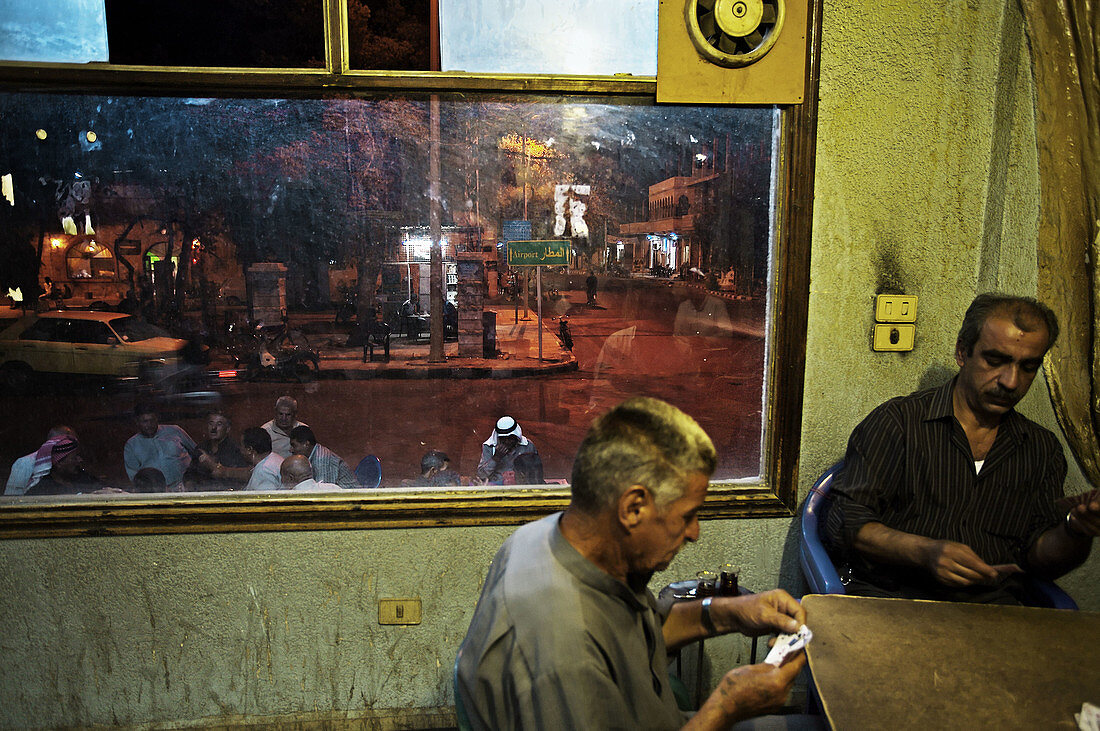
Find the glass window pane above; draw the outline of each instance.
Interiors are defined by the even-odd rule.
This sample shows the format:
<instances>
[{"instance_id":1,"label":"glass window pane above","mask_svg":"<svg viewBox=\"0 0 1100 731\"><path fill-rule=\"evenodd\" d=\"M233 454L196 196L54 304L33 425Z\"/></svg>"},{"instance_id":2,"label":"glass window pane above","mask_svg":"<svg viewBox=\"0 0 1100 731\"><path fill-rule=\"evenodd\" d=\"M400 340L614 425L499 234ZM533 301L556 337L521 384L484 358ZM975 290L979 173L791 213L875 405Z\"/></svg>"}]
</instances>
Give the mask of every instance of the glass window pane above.
<instances>
[{"instance_id":1,"label":"glass window pane above","mask_svg":"<svg viewBox=\"0 0 1100 731\"><path fill-rule=\"evenodd\" d=\"M111 63L163 66L282 68L324 68L325 62L323 0L178 0L106 0L106 14Z\"/></svg>"},{"instance_id":2,"label":"glass window pane above","mask_svg":"<svg viewBox=\"0 0 1100 731\"><path fill-rule=\"evenodd\" d=\"M462 70L473 73L609 75L620 73L651 76L656 74L657 42L657 3L650 0L601 0L597 5L588 0L561 0L557 2L517 3L510 0L440 0L441 64L444 71Z\"/></svg>"},{"instance_id":3,"label":"glass window pane above","mask_svg":"<svg viewBox=\"0 0 1100 731\"><path fill-rule=\"evenodd\" d=\"M28 2L24 0L0 0L0 60L6 61L76 63L103 62L108 60L107 31L103 0L52 0L48 2Z\"/></svg>"},{"instance_id":4,"label":"glass window pane above","mask_svg":"<svg viewBox=\"0 0 1100 731\"><path fill-rule=\"evenodd\" d=\"M430 3L426 0L348 0L348 42L350 65L351 69L370 70L407 70L422 71L431 70Z\"/></svg>"}]
</instances>

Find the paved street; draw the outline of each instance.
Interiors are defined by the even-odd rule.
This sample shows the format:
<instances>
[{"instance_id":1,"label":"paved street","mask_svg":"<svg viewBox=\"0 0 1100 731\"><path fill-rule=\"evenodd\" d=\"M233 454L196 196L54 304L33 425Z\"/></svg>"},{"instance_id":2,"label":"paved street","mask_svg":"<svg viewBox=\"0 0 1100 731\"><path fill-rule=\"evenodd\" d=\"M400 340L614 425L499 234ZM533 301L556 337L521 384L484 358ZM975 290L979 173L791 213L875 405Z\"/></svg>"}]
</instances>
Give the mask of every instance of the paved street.
<instances>
[{"instance_id":1,"label":"paved street","mask_svg":"<svg viewBox=\"0 0 1100 731\"><path fill-rule=\"evenodd\" d=\"M233 421L234 436L271 418L276 397L286 392L299 400L299 417L313 428L320 442L340 454L353 467L364 454L376 454L383 464L383 486L396 486L417 474L420 456L429 448L446 451L464 476L474 473L482 444L499 415L513 414L541 453L547 478L567 478L575 449L593 416L630 395L643 394L666 399L695 416L715 440L721 459L718 477L739 477L758 473L763 349L761 304L721 299L729 317L728 330L707 336L674 337L675 321L689 290L684 287L653 283L616 289L613 282L599 293L599 308L586 307L584 291L569 290L545 306L544 350L557 353L556 316L567 314L573 333L577 371L519 378L322 380L312 383L238 383L223 390L223 407ZM70 392L20 398L0 396L6 418L0 430L0 475L5 477L12 460L35 449L52 423L71 423L81 436L93 471L118 485L126 484L122 463L122 444L135 431L131 414L133 395L122 393L75 394ZM162 423L178 423L200 440L204 418L197 412L162 415ZM507 315L498 321L498 332L514 324Z\"/></svg>"}]
</instances>

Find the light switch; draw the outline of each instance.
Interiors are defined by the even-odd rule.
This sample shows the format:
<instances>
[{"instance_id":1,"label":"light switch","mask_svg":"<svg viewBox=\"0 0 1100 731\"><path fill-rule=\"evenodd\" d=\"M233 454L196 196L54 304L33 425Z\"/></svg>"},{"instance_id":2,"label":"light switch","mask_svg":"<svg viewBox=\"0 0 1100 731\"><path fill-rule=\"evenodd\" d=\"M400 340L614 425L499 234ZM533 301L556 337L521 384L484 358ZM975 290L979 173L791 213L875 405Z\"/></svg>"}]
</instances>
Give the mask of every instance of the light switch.
<instances>
[{"instance_id":1,"label":"light switch","mask_svg":"<svg viewBox=\"0 0 1100 731\"><path fill-rule=\"evenodd\" d=\"M911 324L889 323L891 324L875 324L872 346L873 351L909 351L913 349L915 340L915 325Z\"/></svg>"},{"instance_id":2,"label":"light switch","mask_svg":"<svg viewBox=\"0 0 1100 731\"><path fill-rule=\"evenodd\" d=\"M413 625L420 624L422 611L421 600L418 596L417 598L384 598L379 600L379 624L386 625Z\"/></svg>"},{"instance_id":3,"label":"light switch","mask_svg":"<svg viewBox=\"0 0 1100 731\"><path fill-rule=\"evenodd\" d=\"M916 321L917 297L910 295L876 295L875 318L876 322L885 323L891 322L912 323Z\"/></svg>"}]
</instances>

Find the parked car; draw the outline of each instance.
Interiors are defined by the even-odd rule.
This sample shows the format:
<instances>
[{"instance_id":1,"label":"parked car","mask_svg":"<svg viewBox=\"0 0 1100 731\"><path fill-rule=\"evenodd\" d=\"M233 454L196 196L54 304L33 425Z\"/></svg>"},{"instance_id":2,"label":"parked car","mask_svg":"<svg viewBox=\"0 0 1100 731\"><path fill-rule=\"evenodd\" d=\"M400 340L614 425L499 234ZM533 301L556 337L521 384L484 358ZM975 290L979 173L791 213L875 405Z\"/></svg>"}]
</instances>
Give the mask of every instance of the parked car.
<instances>
[{"instance_id":1,"label":"parked car","mask_svg":"<svg viewBox=\"0 0 1100 731\"><path fill-rule=\"evenodd\" d=\"M24 317L0 333L0 381L11 390L24 390L37 374L58 374L116 380L136 377L151 369L177 370L182 367L182 353L188 344L186 340L171 337L164 331L135 316L119 313L84 311L48 311Z\"/></svg>"}]
</instances>

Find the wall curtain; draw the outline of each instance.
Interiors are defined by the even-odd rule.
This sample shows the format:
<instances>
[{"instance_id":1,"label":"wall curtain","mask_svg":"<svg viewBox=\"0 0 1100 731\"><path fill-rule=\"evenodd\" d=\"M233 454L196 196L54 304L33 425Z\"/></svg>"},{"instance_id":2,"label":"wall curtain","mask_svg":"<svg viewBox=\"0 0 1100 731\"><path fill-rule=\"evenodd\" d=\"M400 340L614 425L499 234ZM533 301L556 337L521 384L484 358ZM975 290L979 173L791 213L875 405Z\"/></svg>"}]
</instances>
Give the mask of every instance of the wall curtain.
<instances>
[{"instance_id":1,"label":"wall curtain","mask_svg":"<svg viewBox=\"0 0 1100 731\"><path fill-rule=\"evenodd\" d=\"M1035 77L1041 201L1038 253L1039 272L1038 295L1058 313L1063 332L1048 356L1044 367L1056 414L1079 464L1092 486L1100 486L1100 346L1096 321L1100 312L1100 280L1097 259L1100 254L1100 46L1100 3L1095 0L1021 0Z\"/></svg>"}]
</instances>

